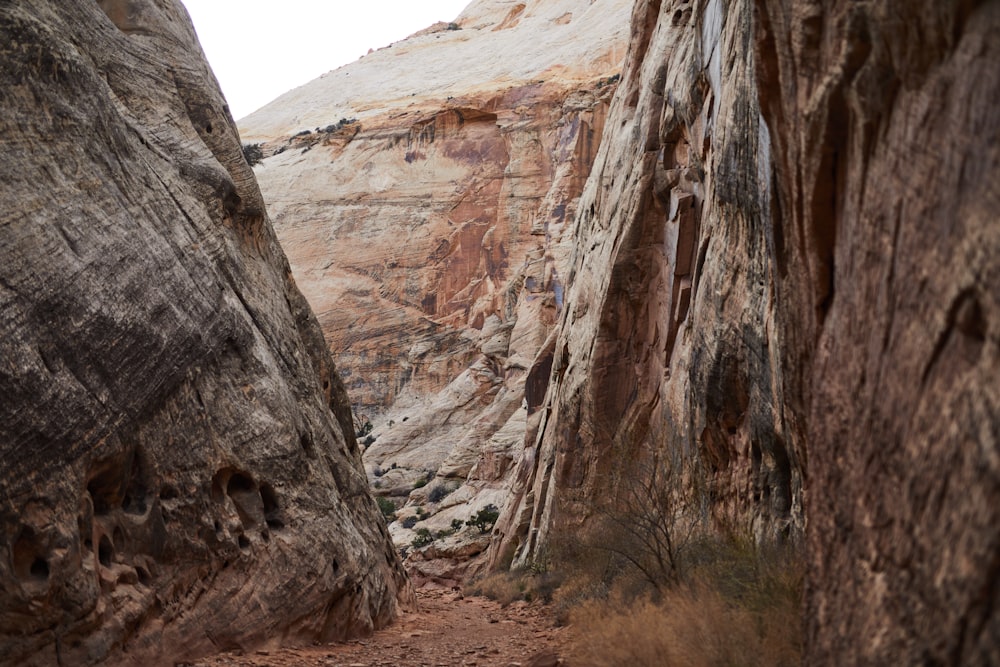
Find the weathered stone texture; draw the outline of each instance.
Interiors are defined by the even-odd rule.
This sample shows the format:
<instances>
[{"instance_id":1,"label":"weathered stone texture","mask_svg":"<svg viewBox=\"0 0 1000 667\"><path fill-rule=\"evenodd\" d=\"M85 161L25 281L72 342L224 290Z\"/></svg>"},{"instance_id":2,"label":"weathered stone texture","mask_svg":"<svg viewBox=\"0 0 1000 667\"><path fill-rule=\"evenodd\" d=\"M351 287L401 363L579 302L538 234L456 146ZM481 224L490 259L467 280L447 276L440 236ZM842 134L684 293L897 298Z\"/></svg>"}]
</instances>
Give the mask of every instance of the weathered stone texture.
<instances>
[{"instance_id":1,"label":"weathered stone texture","mask_svg":"<svg viewBox=\"0 0 1000 667\"><path fill-rule=\"evenodd\" d=\"M638 2L634 10L629 55L594 169L581 199L576 226L576 253L565 307L548 361L552 368L545 402L539 406L537 431L529 434L515 491L492 555L494 562L526 563L544 554L553 527L573 525L591 515L595 504L613 492L606 484L642 451L667 452L703 481L701 492L715 524L771 540L801 533L801 433L783 410L785 382L774 321L777 306L772 280L769 137L759 111L752 54L748 50L752 12L749 2Z\"/></svg>"},{"instance_id":2,"label":"weathered stone texture","mask_svg":"<svg viewBox=\"0 0 1000 667\"><path fill-rule=\"evenodd\" d=\"M764 539L805 536L808 559L806 664L996 664L1000 633L996 614L1000 526L1000 393L997 389L1000 264L1000 112L995 102L1000 92L1000 4L993 2L858 3L781 0L682 2L640 0L635 7L628 60L576 223L577 253L557 336L534 365L548 381L546 398L532 416L514 492L490 552L493 563L523 563L543 554L554 527L583 523L624 461L639 448L671 453L704 481L713 523ZM527 381L535 396L545 384L537 375Z\"/></svg>"},{"instance_id":3,"label":"weathered stone texture","mask_svg":"<svg viewBox=\"0 0 1000 667\"><path fill-rule=\"evenodd\" d=\"M111 1L71 3L42 0L0 6L0 431L0 663L22 665L171 664L216 650L281 642L339 638L369 631L393 618L406 581L364 478L346 398L315 319L296 286L271 228L251 170L244 162L238 135L180 2Z\"/></svg>"},{"instance_id":4,"label":"weathered stone texture","mask_svg":"<svg viewBox=\"0 0 1000 667\"><path fill-rule=\"evenodd\" d=\"M784 347L785 364L802 372L800 408L808 423L808 664L1000 664L1000 529L1000 346L1000 39L1000 2L896 2L866 3L766 0L758 2L761 96L773 140L781 216L775 222L778 290L784 303L779 324L792 344Z\"/></svg>"}]
</instances>

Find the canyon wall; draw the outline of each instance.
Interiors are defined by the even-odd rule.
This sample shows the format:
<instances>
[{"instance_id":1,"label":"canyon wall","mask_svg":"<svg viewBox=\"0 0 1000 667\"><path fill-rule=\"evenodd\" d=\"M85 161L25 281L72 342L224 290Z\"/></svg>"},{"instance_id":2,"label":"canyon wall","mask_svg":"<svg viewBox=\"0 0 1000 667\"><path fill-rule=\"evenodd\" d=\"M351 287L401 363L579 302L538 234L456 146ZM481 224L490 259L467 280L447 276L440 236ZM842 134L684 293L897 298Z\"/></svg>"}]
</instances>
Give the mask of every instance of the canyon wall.
<instances>
[{"instance_id":1,"label":"canyon wall","mask_svg":"<svg viewBox=\"0 0 1000 667\"><path fill-rule=\"evenodd\" d=\"M807 516L808 520L807 664L995 664L1000 662L1000 617L996 614L1000 577L1000 354L1000 107L1000 2L898 2L866 3L765 0L758 2L757 60L762 104L771 132L778 187L775 228L785 365L802 373L797 410L806 418L808 450Z\"/></svg>"},{"instance_id":2,"label":"canyon wall","mask_svg":"<svg viewBox=\"0 0 1000 667\"><path fill-rule=\"evenodd\" d=\"M0 327L0 663L13 665L176 664L211 652L291 641L333 640L365 633L392 620L410 592L377 507L369 495L345 393L314 316L293 281L231 118L181 3L120 0L74 3L41 0L0 5Z\"/></svg>"},{"instance_id":3,"label":"canyon wall","mask_svg":"<svg viewBox=\"0 0 1000 667\"><path fill-rule=\"evenodd\" d=\"M546 391L532 416L511 496L494 536L489 558L494 565L522 565L545 557L559 530L581 530L634 459L650 452L679 464L686 490L697 492L693 515L722 530L766 540L805 540L807 555L806 664L992 664L1000 661L997 618L1000 394L997 390L1000 263L1000 113L995 103L1000 91L1000 2L861 3L797 0L639 0L634 8L629 55L575 224L575 253L556 336L536 361L527 382Z\"/></svg>"},{"instance_id":4,"label":"canyon wall","mask_svg":"<svg viewBox=\"0 0 1000 667\"><path fill-rule=\"evenodd\" d=\"M577 530L614 491L613 480L638 474L627 466L651 452L673 460L671 468L698 481L697 512L716 527L768 541L800 536L803 526L801 498L804 432L786 393L797 383L782 364L775 272L769 132L761 117L751 46L752 7L749 2L714 2L638 2L634 10L629 54L597 160L580 203L574 234L576 251L557 337L536 366L547 374L537 379L548 390L537 409L520 461L517 482L493 549L493 562L522 565L544 557L552 529Z\"/></svg>"},{"instance_id":5,"label":"canyon wall","mask_svg":"<svg viewBox=\"0 0 1000 667\"><path fill-rule=\"evenodd\" d=\"M596 154L628 35L629 0L504 2L483 0L471 4L452 24L438 24L286 94L239 123L245 141L262 144L263 162L254 169L298 283L317 313L355 407L366 466L376 492L393 499L401 511L390 528L399 545L409 545L417 527L441 531L490 504L503 505L515 453L521 448L526 426L525 381L561 310L577 203ZM465 530L425 551L431 562L411 563L411 571L453 580L489 539ZM409 529L401 525L420 505L430 516ZM448 497L427 500L436 487Z\"/></svg>"}]
</instances>

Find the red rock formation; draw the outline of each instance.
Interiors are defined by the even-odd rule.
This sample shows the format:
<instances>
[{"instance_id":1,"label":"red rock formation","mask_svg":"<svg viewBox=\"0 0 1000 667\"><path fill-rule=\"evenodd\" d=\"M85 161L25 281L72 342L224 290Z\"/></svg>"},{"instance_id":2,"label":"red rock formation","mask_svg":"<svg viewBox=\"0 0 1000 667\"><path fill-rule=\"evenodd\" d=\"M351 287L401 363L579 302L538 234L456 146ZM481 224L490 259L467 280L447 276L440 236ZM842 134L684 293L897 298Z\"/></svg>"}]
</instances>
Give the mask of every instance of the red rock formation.
<instances>
[{"instance_id":1,"label":"red rock formation","mask_svg":"<svg viewBox=\"0 0 1000 667\"><path fill-rule=\"evenodd\" d=\"M376 492L425 506L437 516L422 525L441 531L489 503L502 503L513 456L525 438L524 382L533 360L556 322L573 245L568 240L576 205L597 150L626 37L628 0L535 0L513 11L508 3L474 2L456 21L462 30L429 29L289 93L240 123L247 140L264 140L265 161L255 170L299 284L317 312L357 411L374 424L365 458ZM428 503L425 494L439 484L451 489L464 486L441 503ZM391 528L398 542L408 546L414 534L397 523ZM303 118L315 119L319 126L301 135ZM430 475L426 488L414 490L415 482ZM453 551L465 554L469 545L461 543Z\"/></svg>"},{"instance_id":2,"label":"red rock formation","mask_svg":"<svg viewBox=\"0 0 1000 667\"><path fill-rule=\"evenodd\" d=\"M40 1L0 5L0 360L0 658L7 665L174 664L223 649L293 641L330 640L364 633L393 619L407 583L367 486L345 395L312 312L295 286L240 148L238 134L180 3L119 0L78 3Z\"/></svg>"},{"instance_id":3,"label":"red rock formation","mask_svg":"<svg viewBox=\"0 0 1000 667\"><path fill-rule=\"evenodd\" d=\"M781 365L779 332L773 325L778 306L771 283L775 270L771 229L769 138L758 107L752 55L747 52L752 10L749 2L711 3L695 8L689 3L639 2L632 17L632 43L598 158L580 203L575 232L578 253L570 273L566 304L553 345L535 362L540 373L528 382L550 380L527 438L513 498L501 526L502 537L492 552L495 562L527 563L544 552L553 524L570 525L590 515L594 504L612 492L608 485L641 452L664 452L700 479L700 499L716 524L768 540L801 532L801 430L795 427L795 413L785 414L785 372Z\"/></svg>"}]
</instances>

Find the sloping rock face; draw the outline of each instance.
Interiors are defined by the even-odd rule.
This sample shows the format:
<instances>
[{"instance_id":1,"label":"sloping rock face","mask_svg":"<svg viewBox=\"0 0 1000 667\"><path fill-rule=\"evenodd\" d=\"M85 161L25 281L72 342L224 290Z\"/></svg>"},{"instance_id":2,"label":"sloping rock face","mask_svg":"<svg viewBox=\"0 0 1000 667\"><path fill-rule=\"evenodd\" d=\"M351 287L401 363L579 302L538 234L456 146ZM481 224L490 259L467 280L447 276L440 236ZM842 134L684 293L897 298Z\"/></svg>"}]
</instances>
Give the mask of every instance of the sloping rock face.
<instances>
[{"instance_id":1,"label":"sloping rock face","mask_svg":"<svg viewBox=\"0 0 1000 667\"><path fill-rule=\"evenodd\" d=\"M527 381L548 388L520 454L516 481L489 553L493 564L524 564L543 556L557 528L582 524L630 455L642 451L665 452L683 465L715 527L752 533L760 540L806 537L808 559L806 664L996 664L1000 485L997 317L1000 279L1000 139L998 31L1000 5L993 3L858 3L781 0L637 1L629 55L591 179L581 198L575 233L578 249L557 334Z\"/></svg>"},{"instance_id":2,"label":"sloping rock face","mask_svg":"<svg viewBox=\"0 0 1000 667\"><path fill-rule=\"evenodd\" d=\"M766 0L759 3L758 66L778 177L779 287L788 366L804 370L801 407L808 420L808 664L997 664L1000 660L1000 617L997 613L1000 575L1000 361L1000 108L1000 3L922 2L849 3Z\"/></svg>"},{"instance_id":3,"label":"sloping rock face","mask_svg":"<svg viewBox=\"0 0 1000 667\"><path fill-rule=\"evenodd\" d=\"M356 408L359 429L370 420L365 461L377 491L437 515L419 526L442 531L488 504L502 504L515 450L522 446L526 424L525 378L558 317L572 247L570 231L579 196L596 154L627 39L629 2L623 0L519 2L475 1L451 26L437 25L289 93L240 122L246 141L262 142L266 158L255 171L299 285L316 311ZM450 550L461 563L468 559L470 544L459 538ZM398 543L409 544L414 534L397 523L391 528ZM438 485L451 493L445 502L428 502L427 494Z\"/></svg>"},{"instance_id":4,"label":"sloping rock face","mask_svg":"<svg viewBox=\"0 0 1000 667\"><path fill-rule=\"evenodd\" d=\"M0 197L0 360L0 662L13 665L176 664L213 651L287 641L328 640L364 633L391 620L409 590L364 475L346 398L314 316L292 280L227 108L180 3L115 0L75 3L40 1L0 6Z\"/></svg>"},{"instance_id":5,"label":"sloping rock face","mask_svg":"<svg viewBox=\"0 0 1000 667\"><path fill-rule=\"evenodd\" d=\"M556 340L536 364L546 400L539 402L520 462L517 482L493 549L492 562L523 564L544 556L552 527L567 528L591 515L594 505L613 492L609 485L640 452L664 452L701 482L698 501L716 525L773 540L801 534L802 432L787 404L775 291L768 130L761 118L750 43L752 10L750 2L643 2L635 3L629 55L594 170L581 199L575 232L577 250Z\"/></svg>"}]
</instances>

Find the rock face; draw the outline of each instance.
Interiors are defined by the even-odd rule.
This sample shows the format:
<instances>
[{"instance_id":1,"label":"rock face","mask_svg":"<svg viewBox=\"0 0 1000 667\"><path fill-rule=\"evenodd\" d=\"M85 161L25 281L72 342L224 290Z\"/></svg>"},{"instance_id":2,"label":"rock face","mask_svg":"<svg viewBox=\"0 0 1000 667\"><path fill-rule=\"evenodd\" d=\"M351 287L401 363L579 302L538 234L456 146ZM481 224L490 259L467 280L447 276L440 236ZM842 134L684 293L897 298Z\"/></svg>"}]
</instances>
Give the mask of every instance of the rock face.
<instances>
[{"instance_id":1,"label":"rock face","mask_svg":"<svg viewBox=\"0 0 1000 667\"><path fill-rule=\"evenodd\" d=\"M527 384L547 390L528 432L515 483L489 555L493 564L524 564L544 555L555 527L582 524L631 453L663 451L682 463L700 491L713 525L767 539L805 538L808 560L806 664L993 664L1000 660L997 600L1000 494L998 358L1000 286L1000 115L994 101L1000 93L1000 4L772 0L709 2L641 0L635 5L629 54L592 175L579 204L574 234L577 251L556 338L536 360Z\"/></svg>"},{"instance_id":2,"label":"rock face","mask_svg":"<svg viewBox=\"0 0 1000 667\"><path fill-rule=\"evenodd\" d=\"M627 38L628 0L527 2L476 1L450 26L441 23L287 94L240 122L245 140L262 143L266 158L255 171L299 285L317 313L360 419L373 424L364 458L377 492L426 508L434 517L419 526L441 531L487 504L502 504L514 454L522 446L526 426L525 379L558 317L572 247L570 233L578 199L596 153ZM434 546L443 564L421 566L428 576L453 578L458 572L443 572L485 546L483 539L457 539ZM414 534L397 523L391 528L399 544L409 544ZM427 494L439 486L451 493L441 502L428 503Z\"/></svg>"},{"instance_id":3,"label":"rock face","mask_svg":"<svg viewBox=\"0 0 1000 667\"><path fill-rule=\"evenodd\" d=\"M716 525L774 540L801 534L802 432L787 404L780 332L774 325L777 309L768 129L761 119L752 53L748 51L752 11L750 2L704 3L638 2L634 10L629 54L594 170L581 199L574 233L578 252L568 277L569 287L555 342L536 362L540 387L548 386L525 443L514 492L492 554L493 562L523 564L544 556L553 526L568 527L586 518L597 501L612 492L608 485L641 452L666 452L701 481L700 500Z\"/></svg>"},{"instance_id":4,"label":"rock face","mask_svg":"<svg viewBox=\"0 0 1000 667\"><path fill-rule=\"evenodd\" d=\"M771 132L779 195L775 229L785 366L802 370L795 394L808 431L808 664L997 664L1000 660L1000 617L997 613L1000 575L1000 361L1000 111L995 102L1000 96L1000 3L931 2L870 4L766 0L759 2L758 59L763 107Z\"/></svg>"},{"instance_id":5,"label":"rock face","mask_svg":"<svg viewBox=\"0 0 1000 667\"><path fill-rule=\"evenodd\" d=\"M366 632L391 620L407 591L404 576L364 477L346 397L314 317L290 276L231 118L180 3L113 0L77 4L40 0L0 6L0 197L0 313L3 370L0 379L0 662L19 665L174 664L216 650L288 641L339 638Z\"/></svg>"}]
</instances>

